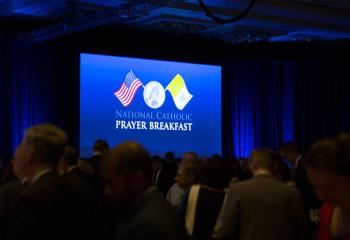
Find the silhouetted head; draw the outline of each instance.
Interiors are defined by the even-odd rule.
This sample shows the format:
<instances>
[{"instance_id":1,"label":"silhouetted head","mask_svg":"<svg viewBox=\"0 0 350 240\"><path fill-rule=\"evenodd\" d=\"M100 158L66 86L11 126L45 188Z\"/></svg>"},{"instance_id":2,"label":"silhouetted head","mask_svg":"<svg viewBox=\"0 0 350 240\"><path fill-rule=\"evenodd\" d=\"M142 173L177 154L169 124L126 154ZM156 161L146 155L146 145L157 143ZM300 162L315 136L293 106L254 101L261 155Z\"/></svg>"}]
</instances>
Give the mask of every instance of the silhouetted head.
<instances>
[{"instance_id":1,"label":"silhouetted head","mask_svg":"<svg viewBox=\"0 0 350 240\"><path fill-rule=\"evenodd\" d=\"M79 156L77 151L76 151L75 147L71 146L66 146L65 148L62 156L59 163L59 167L58 168L61 175L68 171L68 170L70 167L78 165Z\"/></svg>"},{"instance_id":2,"label":"silhouetted head","mask_svg":"<svg viewBox=\"0 0 350 240\"><path fill-rule=\"evenodd\" d=\"M47 168L56 169L59 161L61 157L67 141L67 136L61 129L54 125L50 124L40 124L29 128L25 130L24 136L22 141L15 151L13 162L14 171L16 175L20 180L26 177L30 180L37 173L39 168Z\"/></svg>"},{"instance_id":3,"label":"silhouetted head","mask_svg":"<svg viewBox=\"0 0 350 240\"><path fill-rule=\"evenodd\" d=\"M350 211L350 192L349 188L350 184L350 137L340 136L337 138L320 140L314 143L310 151L306 156L304 161L310 182L314 187L315 191L321 199L333 205L342 207Z\"/></svg>"},{"instance_id":4,"label":"silhouetted head","mask_svg":"<svg viewBox=\"0 0 350 240\"><path fill-rule=\"evenodd\" d=\"M105 186L104 191L114 206L118 208L122 208L128 205L133 201L143 192L149 187L151 186L152 172L152 164L148 153L140 144L133 142L124 142L107 152L102 163L102 175Z\"/></svg>"},{"instance_id":5,"label":"silhouetted head","mask_svg":"<svg viewBox=\"0 0 350 240\"><path fill-rule=\"evenodd\" d=\"M97 139L94 143L93 148L94 154L98 154L101 155L105 153L110 149L109 145L107 141L103 139Z\"/></svg>"},{"instance_id":6,"label":"silhouetted head","mask_svg":"<svg viewBox=\"0 0 350 240\"><path fill-rule=\"evenodd\" d=\"M252 171L255 175L258 171L266 171L271 173L273 171L274 163L273 158L274 160L274 151L270 149L266 148L260 148L252 151L250 157L249 156L250 167Z\"/></svg>"}]
</instances>

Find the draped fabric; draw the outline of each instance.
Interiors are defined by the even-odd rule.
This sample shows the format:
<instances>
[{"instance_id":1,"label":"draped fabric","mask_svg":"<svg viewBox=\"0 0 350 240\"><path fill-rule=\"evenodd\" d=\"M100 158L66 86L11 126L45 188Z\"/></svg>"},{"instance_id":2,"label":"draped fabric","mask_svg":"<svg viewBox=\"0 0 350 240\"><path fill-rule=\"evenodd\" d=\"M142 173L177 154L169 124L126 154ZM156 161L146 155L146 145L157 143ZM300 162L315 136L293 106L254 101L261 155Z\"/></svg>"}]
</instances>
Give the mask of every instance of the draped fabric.
<instances>
[{"instance_id":1,"label":"draped fabric","mask_svg":"<svg viewBox=\"0 0 350 240\"><path fill-rule=\"evenodd\" d=\"M259 147L268 147L276 149L283 141L294 140L294 109L293 92L294 88L292 75L294 64L287 62L246 62L245 61L228 64L223 69L224 74L223 89L224 108L223 112L224 124L224 141L226 148L223 150L226 156L248 157L252 149Z\"/></svg>"},{"instance_id":2,"label":"draped fabric","mask_svg":"<svg viewBox=\"0 0 350 240\"><path fill-rule=\"evenodd\" d=\"M349 63L345 61L329 59L316 59L305 61L240 61L224 65L223 92L223 120L224 128L223 132L224 152L225 156L248 157L252 149L265 146L276 150L284 141L297 141L305 152L316 139L327 137L331 137L342 131L349 132L350 128L350 81Z\"/></svg>"},{"instance_id":3,"label":"draped fabric","mask_svg":"<svg viewBox=\"0 0 350 240\"><path fill-rule=\"evenodd\" d=\"M75 100L77 95L76 91L76 85L71 79L75 75L70 72L74 65L74 61L68 58L64 58L64 52L60 54L52 47L14 42L3 42L0 47L2 53L0 56L0 76L1 80L0 99L1 108L0 113L0 154L6 162L10 160L16 147L21 140L25 129L35 124L42 123L54 123L66 130L74 140L75 134L75 112L79 109Z\"/></svg>"},{"instance_id":4,"label":"draped fabric","mask_svg":"<svg viewBox=\"0 0 350 240\"><path fill-rule=\"evenodd\" d=\"M223 132L223 155L227 157L247 157L252 149L259 147L269 147L275 149L284 141L291 140L298 141L305 150L317 139L323 137L333 136L342 130L349 130L350 124L350 63L346 61L335 60L326 58L306 61L302 60L236 60L228 62L223 62L222 99ZM7 162L11 157L16 146L21 140L24 129L34 124L45 122L51 122L63 128L69 135L72 144L78 145L79 130L79 51L76 46L58 45L31 45L18 42L0 42L0 154Z\"/></svg>"}]
</instances>

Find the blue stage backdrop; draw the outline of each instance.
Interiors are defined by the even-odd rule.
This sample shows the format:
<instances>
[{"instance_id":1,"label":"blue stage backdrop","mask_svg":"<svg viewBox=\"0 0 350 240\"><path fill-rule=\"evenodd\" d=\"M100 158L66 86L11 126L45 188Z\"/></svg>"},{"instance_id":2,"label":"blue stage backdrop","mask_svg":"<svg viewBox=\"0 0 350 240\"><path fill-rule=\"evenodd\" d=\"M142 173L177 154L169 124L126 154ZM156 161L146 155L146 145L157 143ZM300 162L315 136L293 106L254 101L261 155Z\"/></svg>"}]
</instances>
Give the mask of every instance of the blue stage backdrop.
<instances>
[{"instance_id":1,"label":"blue stage backdrop","mask_svg":"<svg viewBox=\"0 0 350 240\"><path fill-rule=\"evenodd\" d=\"M81 57L80 82L80 151L81 157L88 157L92 155L92 146L94 141L99 138L106 139L112 147L123 141L130 140L137 141L146 147L151 154L163 155L167 151L172 150L178 158L186 151L195 151L201 156L209 156L215 153L221 154L222 143L221 116L221 66L174 62L89 54L82 53Z\"/></svg>"}]
</instances>

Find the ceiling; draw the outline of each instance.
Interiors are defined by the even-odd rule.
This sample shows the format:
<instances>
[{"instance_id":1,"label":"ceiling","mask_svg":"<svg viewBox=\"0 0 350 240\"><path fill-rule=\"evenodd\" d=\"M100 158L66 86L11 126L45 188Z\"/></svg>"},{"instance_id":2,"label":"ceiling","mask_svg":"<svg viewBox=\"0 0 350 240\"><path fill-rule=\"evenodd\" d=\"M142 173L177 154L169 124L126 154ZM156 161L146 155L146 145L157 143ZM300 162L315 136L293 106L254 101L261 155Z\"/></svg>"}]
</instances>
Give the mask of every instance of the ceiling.
<instances>
[{"instance_id":1,"label":"ceiling","mask_svg":"<svg viewBox=\"0 0 350 240\"><path fill-rule=\"evenodd\" d=\"M88 0L0 0L0 34L7 37L17 37L29 41L44 41L88 29L101 27L110 24L117 23L138 29L164 32L168 34L193 35L211 39L217 39L235 44L240 43L260 42L307 41L338 41L350 39L350 0L257 0L247 15L240 20L225 24L217 23L211 18L207 16L197 0ZM225 19L233 18L242 13L250 4L252 0L202 0L208 9L217 17Z\"/></svg>"}]
</instances>

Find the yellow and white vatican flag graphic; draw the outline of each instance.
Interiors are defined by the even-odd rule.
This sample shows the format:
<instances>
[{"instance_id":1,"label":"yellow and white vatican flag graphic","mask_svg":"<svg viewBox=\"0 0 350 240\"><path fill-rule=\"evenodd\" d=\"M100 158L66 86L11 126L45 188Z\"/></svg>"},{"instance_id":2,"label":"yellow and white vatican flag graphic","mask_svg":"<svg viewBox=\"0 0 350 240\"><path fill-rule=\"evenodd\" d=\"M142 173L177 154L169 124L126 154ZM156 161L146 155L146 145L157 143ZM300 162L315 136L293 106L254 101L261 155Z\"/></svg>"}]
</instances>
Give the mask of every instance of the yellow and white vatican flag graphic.
<instances>
[{"instance_id":1,"label":"yellow and white vatican flag graphic","mask_svg":"<svg viewBox=\"0 0 350 240\"><path fill-rule=\"evenodd\" d=\"M183 110L190 100L192 99L193 95L191 95L187 89L187 87L184 80L180 74L177 74L168 85L165 89L165 90L169 90L173 98L174 102L176 106L179 110Z\"/></svg>"}]
</instances>

